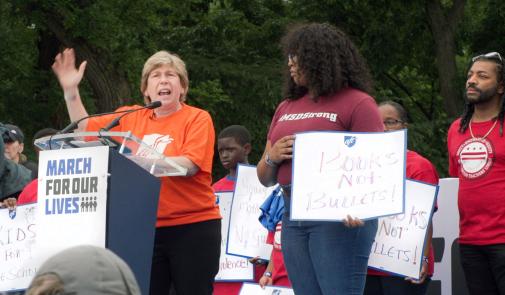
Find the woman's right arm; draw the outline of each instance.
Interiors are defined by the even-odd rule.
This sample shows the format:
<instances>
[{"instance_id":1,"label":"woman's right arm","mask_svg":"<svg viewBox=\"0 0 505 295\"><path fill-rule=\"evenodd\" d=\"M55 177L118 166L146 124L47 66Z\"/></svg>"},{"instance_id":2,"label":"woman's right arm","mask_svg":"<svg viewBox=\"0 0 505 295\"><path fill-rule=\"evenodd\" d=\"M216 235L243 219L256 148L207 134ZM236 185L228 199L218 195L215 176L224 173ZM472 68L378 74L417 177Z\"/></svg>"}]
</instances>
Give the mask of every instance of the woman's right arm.
<instances>
[{"instance_id":1,"label":"woman's right arm","mask_svg":"<svg viewBox=\"0 0 505 295\"><path fill-rule=\"evenodd\" d=\"M81 63L78 69L75 66L75 53L73 49L68 48L56 56L52 68L64 93L64 96L68 113L72 122L87 116L89 116L84 106L80 97L78 86L83 77L86 66L86 61ZM87 120L83 120L79 125L77 130L82 132L86 128Z\"/></svg>"},{"instance_id":2,"label":"woman's right arm","mask_svg":"<svg viewBox=\"0 0 505 295\"><path fill-rule=\"evenodd\" d=\"M257 174L260 181L266 187L274 185L277 181L277 176L278 164L274 165L270 165L266 163L266 155L269 154L271 148L271 144L269 140L267 140L267 141L264 152L257 166Z\"/></svg>"},{"instance_id":3,"label":"woman's right arm","mask_svg":"<svg viewBox=\"0 0 505 295\"><path fill-rule=\"evenodd\" d=\"M271 186L277 184L277 177L278 167L283 160L292 160L292 147L294 143L295 135L289 135L279 139L272 147L270 140L267 140L264 153L257 166L257 171L258 177L261 183L265 186Z\"/></svg>"}]
</instances>

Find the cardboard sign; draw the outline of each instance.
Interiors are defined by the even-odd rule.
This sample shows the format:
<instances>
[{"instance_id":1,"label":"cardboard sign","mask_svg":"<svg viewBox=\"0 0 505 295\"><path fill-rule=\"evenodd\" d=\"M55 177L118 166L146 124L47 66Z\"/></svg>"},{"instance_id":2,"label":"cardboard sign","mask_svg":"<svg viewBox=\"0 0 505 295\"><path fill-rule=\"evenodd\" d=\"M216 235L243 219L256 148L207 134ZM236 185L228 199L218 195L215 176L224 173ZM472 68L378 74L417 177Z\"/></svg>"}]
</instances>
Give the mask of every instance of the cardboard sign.
<instances>
[{"instance_id":1,"label":"cardboard sign","mask_svg":"<svg viewBox=\"0 0 505 295\"><path fill-rule=\"evenodd\" d=\"M219 201L219 205L222 218L221 223L221 232L223 233L221 237L221 253L219 267L219 271L215 278L215 281L251 281L254 279L254 266L245 258L226 254L227 242L226 235L224 234L228 233L231 206L233 198L233 192L221 192L216 194Z\"/></svg>"},{"instance_id":2,"label":"cardboard sign","mask_svg":"<svg viewBox=\"0 0 505 295\"><path fill-rule=\"evenodd\" d=\"M272 245L266 244L266 239L268 232L261 224L258 219L261 213L259 208L274 189L276 187L264 187L259 181L256 170L256 166L242 165L238 165L237 178L232 205L229 225L227 245L227 254L245 257L259 257L263 259L269 260L272 248Z\"/></svg>"},{"instance_id":3,"label":"cardboard sign","mask_svg":"<svg viewBox=\"0 0 505 295\"><path fill-rule=\"evenodd\" d=\"M265 286L264 290L259 284L246 283L244 283L239 294L240 295L295 295L293 289L285 287L277 286Z\"/></svg>"},{"instance_id":4,"label":"cardboard sign","mask_svg":"<svg viewBox=\"0 0 505 295\"><path fill-rule=\"evenodd\" d=\"M348 215L362 219L366 219L403 213L404 207L405 166L406 144L406 130L380 133L320 132L309 132L296 134L294 148L291 211L290 219L295 220L318 220L341 221Z\"/></svg>"},{"instance_id":5,"label":"cardboard sign","mask_svg":"<svg viewBox=\"0 0 505 295\"><path fill-rule=\"evenodd\" d=\"M37 208L37 204L30 204L28 205L18 206L14 212L7 209L0 209L0 292L7 291L26 289L29 284L35 275L38 267L34 261L34 247L37 233L36 232L35 216Z\"/></svg>"},{"instance_id":6,"label":"cardboard sign","mask_svg":"<svg viewBox=\"0 0 505 295\"><path fill-rule=\"evenodd\" d=\"M105 247L105 238L107 190L108 146L44 151L40 153L39 164L37 226L38 230L37 243L37 258L44 260L60 251L73 246L86 244Z\"/></svg>"},{"instance_id":7,"label":"cardboard sign","mask_svg":"<svg viewBox=\"0 0 505 295\"><path fill-rule=\"evenodd\" d=\"M405 207L406 209L404 214L396 215L387 217L379 218L378 223L378 228L369 259L368 265L372 267L380 270L418 279L422 265L422 259L426 236L430 219L432 215L434 203L437 195L438 187L433 185L411 180L406 180Z\"/></svg>"}]
</instances>

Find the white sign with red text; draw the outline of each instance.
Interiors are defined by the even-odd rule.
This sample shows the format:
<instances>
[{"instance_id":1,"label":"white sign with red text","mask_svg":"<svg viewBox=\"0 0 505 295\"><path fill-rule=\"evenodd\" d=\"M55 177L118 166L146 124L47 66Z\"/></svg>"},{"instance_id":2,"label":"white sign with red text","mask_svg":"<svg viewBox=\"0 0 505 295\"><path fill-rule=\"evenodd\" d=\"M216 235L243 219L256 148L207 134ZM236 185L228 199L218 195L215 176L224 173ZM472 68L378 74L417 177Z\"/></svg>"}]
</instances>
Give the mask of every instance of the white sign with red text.
<instances>
[{"instance_id":1,"label":"white sign with red text","mask_svg":"<svg viewBox=\"0 0 505 295\"><path fill-rule=\"evenodd\" d=\"M404 199L406 144L406 130L389 132L360 133L354 132L308 132L296 134L294 147L291 207L291 220L301 220L341 221L349 215L362 219L367 219L403 213L404 207Z\"/></svg>"}]
</instances>

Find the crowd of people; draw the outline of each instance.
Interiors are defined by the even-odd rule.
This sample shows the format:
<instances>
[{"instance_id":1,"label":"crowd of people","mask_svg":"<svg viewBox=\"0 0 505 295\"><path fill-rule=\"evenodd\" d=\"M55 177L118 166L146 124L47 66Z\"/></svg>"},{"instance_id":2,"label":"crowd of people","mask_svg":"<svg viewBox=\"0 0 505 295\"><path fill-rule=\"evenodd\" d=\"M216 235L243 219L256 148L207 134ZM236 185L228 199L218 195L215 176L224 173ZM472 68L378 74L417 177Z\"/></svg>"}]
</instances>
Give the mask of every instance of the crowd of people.
<instances>
[{"instance_id":1,"label":"crowd of people","mask_svg":"<svg viewBox=\"0 0 505 295\"><path fill-rule=\"evenodd\" d=\"M292 287L296 295L365 294L426 294L434 268L434 256L431 241L434 226L429 223L419 279L399 277L367 268L368 260L377 229L377 219L361 220L350 215L341 222L290 220L293 147L296 133L310 131L380 132L407 129L409 119L407 112L399 102L385 101L378 105L373 97L372 79L365 60L348 36L332 25L312 23L292 27L280 42L286 61L283 100L278 105L269 127L263 154L257 165L257 176L264 186L280 185L284 207L282 219L277 223L265 242L274 246L267 266L254 258L256 281L262 286L275 285ZM124 117L113 131L128 131L187 170L186 176L162 177L151 271L150 294L239 294L241 282L213 282L218 271L221 246L221 218L215 192L232 191L235 185L238 163L249 163L248 156L252 149L250 132L244 126L232 125L222 130L217 137L217 150L221 163L229 174L212 184L212 164L216 140L212 118L208 112L185 103L190 84L184 61L175 54L161 50L146 60L141 74L140 89L146 103L161 102L161 108L139 110ZM459 178L460 256L470 294L505 294L505 182L500 178L505 168L505 145L502 141L505 112L505 67L501 54L494 52L473 57L470 62L465 89L465 112L448 129L449 172L451 176ZM113 265L102 270L105 279L116 282L117 294L139 294L135 279L125 263L111 253L91 248L73 248L43 265L26 294L45 294L48 289L69 292L81 290L95 294L110 294L81 286L98 284L84 272L69 278L70 269L58 265L58 260L69 259L85 252L96 252L95 260L108 261ZM37 168L23 153L25 136L19 127L7 124L0 126L3 140L0 144L0 199L2 206L12 208L17 204L37 201ZM74 49L66 49L57 55L52 68L62 89L70 120L75 121L88 116L78 91L86 68L86 61L77 66ZM429 160L409 149L406 155L406 177L437 185L438 173ZM79 131L98 131L118 116L113 114L83 119L78 126ZM290 114L329 113L335 116L296 116L297 120L284 120ZM116 111L132 110L139 106L125 106ZM56 130L45 130L39 136L54 134ZM81 256L79 263L94 264ZM76 282L80 275L87 280Z\"/></svg>"}]
</instances>

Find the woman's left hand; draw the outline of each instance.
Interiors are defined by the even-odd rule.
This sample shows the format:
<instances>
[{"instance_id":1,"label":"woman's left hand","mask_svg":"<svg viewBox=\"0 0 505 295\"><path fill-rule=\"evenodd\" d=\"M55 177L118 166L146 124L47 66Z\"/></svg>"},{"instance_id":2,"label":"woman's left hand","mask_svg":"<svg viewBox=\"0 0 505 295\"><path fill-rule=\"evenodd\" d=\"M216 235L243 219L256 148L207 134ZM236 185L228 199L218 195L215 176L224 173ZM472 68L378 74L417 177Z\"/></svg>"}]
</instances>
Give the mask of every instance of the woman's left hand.
<instances>
[{"instance_id":1,"label":"woman's left hand","mask_svg":"<svg viewBox=\"0 0 505 295\"><path fill-rule=\"evenodd\" d=\"M349 215L347 215L347 218L343 220L344 225L350 228L358 227L359 226L363 226L364 224L364 223L361 219L357 218L354 218Z\"/></svg>"}]
</instances>

